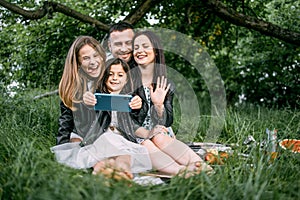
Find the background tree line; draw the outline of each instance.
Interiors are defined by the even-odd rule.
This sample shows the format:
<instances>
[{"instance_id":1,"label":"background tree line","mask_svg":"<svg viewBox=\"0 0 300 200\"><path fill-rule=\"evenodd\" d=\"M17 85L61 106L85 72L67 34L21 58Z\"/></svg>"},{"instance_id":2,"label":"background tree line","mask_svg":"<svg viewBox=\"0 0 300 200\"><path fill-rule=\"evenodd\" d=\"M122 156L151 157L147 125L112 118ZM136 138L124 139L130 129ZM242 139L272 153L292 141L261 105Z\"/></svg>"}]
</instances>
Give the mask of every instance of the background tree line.
<instances>
[{"instance_id":1,"label":"background tree line","mask_svg":"<svg viewBox=\"0 0 300 200\"><path fill-rule=\"evenodd\" d=\"M136 28L145 27L160 27L174 30L187 35L199 43L207 50L217 66L224 81L228 103L233 104L240 101L245 101L256 104L299 107L300 71L299 61L300 51L300 14L300 1L278 0L225 0L221 1L213 0L202 1L190 0L138 0L134 1L126 0L81 1L61 0L51 1L25 0L8 1L0 0L0 70L2 98L6 98L8 94L8 86L14 82L18 84L17 90L39 88L46 89L57 88L63 69L65 56L72 41L79 35L90 35L101 41L106 35L109 25L119 20L124 20L133 24ZM202 78L194 70L187 61L167 53L167 63L186 77L200 96L207 95L207 90ZM156 22L150 24L149 19Z\"/></svg>"}]
</instances>

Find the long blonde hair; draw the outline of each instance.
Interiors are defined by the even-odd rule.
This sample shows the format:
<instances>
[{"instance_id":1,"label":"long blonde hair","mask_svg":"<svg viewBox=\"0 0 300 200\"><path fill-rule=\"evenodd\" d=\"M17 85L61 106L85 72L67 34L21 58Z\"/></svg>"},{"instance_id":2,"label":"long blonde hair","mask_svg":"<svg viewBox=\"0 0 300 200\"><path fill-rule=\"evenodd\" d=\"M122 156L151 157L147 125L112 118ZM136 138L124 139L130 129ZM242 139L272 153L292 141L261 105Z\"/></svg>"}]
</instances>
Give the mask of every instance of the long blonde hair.
<instances>
[{"instance_id":1,"label":"long blonde hair","mask_svg":"<svg viewBox=\"0 0 300 200\"><path fill-rule=\"evenodd\" d=\"M79 36L73 43L70 48L67 55L66 59L63 74L59 86L59 95L64 104L71 109L76 110L72 103L78 103L82 101L82 95L87 91L87 87L88 75L84 75L80 69L79 52L83 46L88 45L95 49L99 54L101 58L101 71L99 77L95 79L91 90L95 90L99 83L102 77L105 68L105 64L106 56L105 51L101 45L97 40L92 37L88 36Z\"/></svg>"}]
</instances>

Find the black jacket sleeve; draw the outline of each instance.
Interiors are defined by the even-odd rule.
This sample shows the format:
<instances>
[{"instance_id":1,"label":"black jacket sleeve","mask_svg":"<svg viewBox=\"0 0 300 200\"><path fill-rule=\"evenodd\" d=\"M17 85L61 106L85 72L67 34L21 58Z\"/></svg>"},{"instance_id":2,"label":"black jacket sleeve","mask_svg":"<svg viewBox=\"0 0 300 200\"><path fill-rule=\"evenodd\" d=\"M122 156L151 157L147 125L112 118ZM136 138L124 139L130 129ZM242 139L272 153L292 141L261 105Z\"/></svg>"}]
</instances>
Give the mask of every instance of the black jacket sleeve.
<instances>
[{"instance_id":1,"label":"black jacket sleeve","mask_svg":"<svg viewBox=\"0 0 300 200\"><path fill-rule=\"evenodd\" d=\"M175 91L175 85L174 83L170 81L171 86L170 89L167 94L164 101L164 110L163 117L159 117L154 106L151 101L150 109L149 106L148 108L147 100L143 87L139 87L136 91L136 94L140 96L142 99L142 107L138 114L139 115L134 115L134 119L141 125L142 125L147 115L149 108L150 110L151 116L152 121L154 126L158 124L161 125L165 125L163 126L170 127L173 123L173 99Z\"/></svg>"},{"instance_id":2,"label":"black jacket sleeve","mask_svg":"<svg viewBox=\"0 0 300 200\"><path fill-rule=\"evenodd\" d=\"M57 132L56 142L57 144L61 144L65 143L70 142L70 135L74 128L74 124L73 113L71 109L65 106L63 102L61 100L60 104L61 114L58 121L59 123L58 134Z\"/></svg>"}]
</instances>

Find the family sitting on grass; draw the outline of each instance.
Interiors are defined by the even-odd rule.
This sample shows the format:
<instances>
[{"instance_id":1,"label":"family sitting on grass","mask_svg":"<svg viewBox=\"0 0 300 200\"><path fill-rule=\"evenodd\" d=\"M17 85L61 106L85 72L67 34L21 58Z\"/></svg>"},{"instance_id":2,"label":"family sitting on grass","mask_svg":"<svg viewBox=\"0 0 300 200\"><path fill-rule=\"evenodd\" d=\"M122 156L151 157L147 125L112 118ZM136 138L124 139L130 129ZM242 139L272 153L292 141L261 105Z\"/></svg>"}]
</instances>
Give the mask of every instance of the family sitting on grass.
<instances>
[{"instance_id":1,"label":"family sitting on grass","mask_svg":"<svg viewBox=\"0 0 300 200\"><path fill-rule=\"evenodd\" d=\"M114 58L106 59L105 51L99 42L90 36L79 36L73 43L66 58L64 70L59 87L61 114L59 121L59 129L57 137L57 145L50 149L55 153L57 161L76 169L93 168L93 174L100 174L128 179L132 179L135 174L155 170L170 175L176 175L184 177L189 177L202 172L210 173L214 170L202 160L193 150L173 136L168 135L168 128L173 124L173 106L174 84L167 79L167 71L163 51L158 37L152 31L142 31L134 34L133 27L129 24L122 22L110 26L108 46ZM133 98L129 104L132 112L104 111L97 111L93 109L97 102L94 93L131 94Z\"/></svg>"}]
</instances>

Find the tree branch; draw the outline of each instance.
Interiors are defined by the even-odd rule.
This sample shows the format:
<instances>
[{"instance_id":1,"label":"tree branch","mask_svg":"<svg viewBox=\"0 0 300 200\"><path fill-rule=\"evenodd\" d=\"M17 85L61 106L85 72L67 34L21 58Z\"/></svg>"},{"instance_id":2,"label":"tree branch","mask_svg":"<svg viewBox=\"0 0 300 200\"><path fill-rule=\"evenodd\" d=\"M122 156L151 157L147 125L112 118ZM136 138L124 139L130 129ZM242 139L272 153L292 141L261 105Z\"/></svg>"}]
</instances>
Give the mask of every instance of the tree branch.
<instances>
[{"instance_id":1,"label":"tree branch","mask_svg":"<svg viewBox=\"0 0 300 200\"><path fill-rule=\"evenodd\" d=\"M29 11L21 8L16 5L13 4L5 1L4 0L0 0L0 5L4 7L13 12L23 16L23 17L27 19L34 20L40 19L47 15L48 14L52 15L52 13L57 12L61 13L65 15L76 19L82 22L90 24L96 27L100 30L107 31L109 30L109 25L107 25L89 16L85 15L70 8L64 5L59 3L46 1L43 6L43 7L37 10L33 11Z\"/></svg>"},{"instance_id":2,"label":"tree branch","mask_svg":"<svg viewBox=\"0 0 300 200\"><path fill-rule=\"evenodd\" d=\"M34 97L34 100L39 99L46 97L49 97L50 96L59 94L59 92L57 88L56 90L44 93L45 94L38 95Z\"/></svg>"},{"instance_id":3,"label":"tree branch","mask_svg":"<svg viewBox=\"0 0 300 200\"><path fill-rule=\"evenodd\" d=\"M147 12L156 4L162 1L154 0L144 0L143 2L129 13L124 20L125 21L129 23L134 25L135 24L141 19L142 19Z\"/></svg>"},{"instance_id":4,"label":"tree branch","mask_svg":"<svg viewBox=\"0 0 300 200\"><path fill-rule=\"evenodd\" d=\"M280 27L271 23L249 16L236 12L235 10L228 7L219 0L205 0L204 2L207 8L208 8L215 14L222 19L238 26L240 26L257 31L265 35L277 38L286 42L296 45L300 45L300 33L291 31ZM59 12L66 15L74 18L78 20L92 25L93 26L97 27L98 30L108 31L109 26L89 16L85 15L70 8L59 3L46 1L43 7L34 11L29 11L21 8L13 4L3 0L0 0L0 5L4 7L13 12L23 16L24 18L34 20L42 18L48 14L50 15L54 12ZM160 2L159 0L144 0L141 4L134 9L130 13L124 20L132 24L137 23L140 19L144 17L145 15L152 7Z\"/></svg>"},{"instance_id":5,"label":"tree branch","mask_svg":"<svg viewBox=\"0 0 300 200\"><path fill-rule=\"evenodd\" d=\"M52 2L47 2L51 4L48 4L53 7L55 11L60 12L70 17L72 17L83 22L90 24L93 26L97 27L99 30L108 31L109 29L109 25L107 25L89 16L82 14L81 13L74 10L68 7L61 4Z\"/></svg>"},{"instance_id":6,"label":"tree branch","mask_svg":"<svg viewBox=\"0 0 300 200\"><path fill-rule=\"evenodd\" d=\"M256 18L239 13L234 10L230 8L226 7L226 5L221 2L217 0L207 0L206 3L207 7L211 10L218 16L222 19L227 21L238 26L240 26L257 31L265 35L274 37L289 43L293 44L300 45L300 33L295 32L285 29L282 28L276 25L270 23L263 20L260 20Z\"/></svg>"},{"instance_id":7,"label":"tree branch","mask_svg":"<svg viewBox=\"0 0 300 200\"><path fill-rule=\"evenodd\" d=\"M35 11L28 11L23 9L18 6L13 4L6 1L0 0L0 5L15 13L20 15L28 19L34 20L35 19L39 19L43 17L47 14L46 10L43 8L41 8Z\"/></svg>"}]
</instances>

